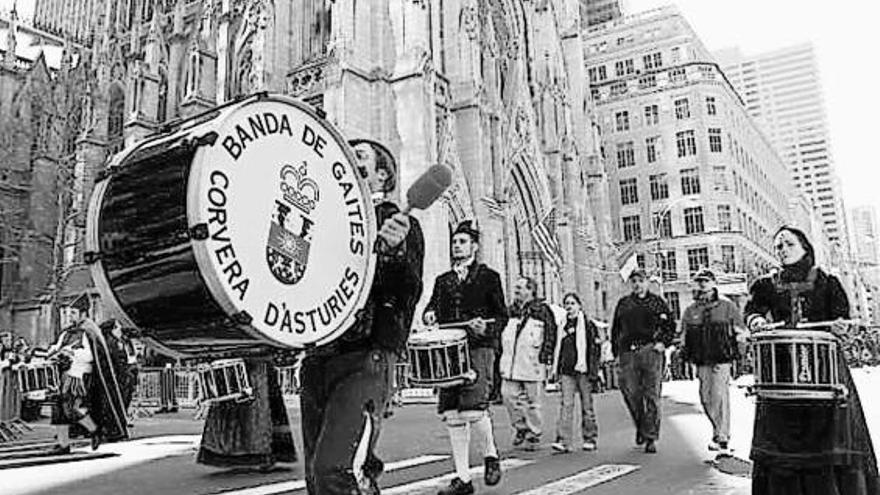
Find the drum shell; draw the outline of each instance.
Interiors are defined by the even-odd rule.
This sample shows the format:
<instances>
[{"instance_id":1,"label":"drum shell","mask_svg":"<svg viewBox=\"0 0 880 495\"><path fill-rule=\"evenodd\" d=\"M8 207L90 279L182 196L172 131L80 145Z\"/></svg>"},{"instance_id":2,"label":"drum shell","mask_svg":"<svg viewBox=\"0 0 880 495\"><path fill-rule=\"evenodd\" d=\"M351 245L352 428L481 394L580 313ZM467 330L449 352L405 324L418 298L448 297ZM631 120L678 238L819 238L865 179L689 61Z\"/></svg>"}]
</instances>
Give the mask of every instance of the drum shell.
<instances>
[{"instance_id":1,"label":"drum shell","mask_svg":"<svg viewBox=\"0 0 880 495\"><path fill-rule=\"evenodd\" d=\"M462 330L437 331L436 338L432 338L431 332L418 336L415 340L411 339L408 345L408 351L410 378L409 382L411 386L434 387L442 388L461 385L468 382L472 377L473 372L471 366L466 332Z\"/></svg>"},{"instance_id":2,"label":"drum shell","mask_svg":"<svg viewBox=\"0 0 880 495\"><path fill-rule=\"evenodd\" d=\"M147 330L148 336L178 352L198 354L206 352L216 354L264 344L230 318L211 295L199 270L191 242L186 203L189 172L196 150L190 143L196 129L146 145L132 154L95 190L101 208L90 208L90 214L101 255L96 267L114 295L118 313L124 314L133 326Z\"/></svg>"},{"instance_id":3,"label":"drum shell","mask_svg":"<svg viewBox=\"0 0 880 495\"><path fill-rule=\"evenodd\" d=\"M750 389L760 400L806 401L838 401L846 397L847 391L840 378L842 361L836 338L828 332L816 331L788 330L784 329L758 333L751 338L755 357L755 383Z\"/></svg>"}]
</instances>

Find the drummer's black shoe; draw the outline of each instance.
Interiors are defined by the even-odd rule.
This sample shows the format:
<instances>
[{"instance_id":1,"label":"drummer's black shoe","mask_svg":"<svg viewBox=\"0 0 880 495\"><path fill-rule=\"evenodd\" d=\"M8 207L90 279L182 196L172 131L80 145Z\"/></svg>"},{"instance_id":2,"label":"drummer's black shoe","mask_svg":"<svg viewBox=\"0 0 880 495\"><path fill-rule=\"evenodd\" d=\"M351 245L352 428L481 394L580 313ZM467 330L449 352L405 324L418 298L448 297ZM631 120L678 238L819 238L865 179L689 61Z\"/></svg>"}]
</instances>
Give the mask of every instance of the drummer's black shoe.
<instances>
[{"instance_id":1,"label":"drummer's black shoe","mask_svg":"<svg viewBox=\"0 0 880 495\"><path fill-rule=\"evenodd\" d=\"M517 430L512 441L512 445L516 447L520 445L525 441L528 430Z\"/></svg>"},{"instance_id":2,"label":"drummer's black shoe","mask_svg":"<svg viewBox=\"0 0 880 495\"><path fill-rule=\"evenodd\" d=\"M646 440L642 435L641 432L637 432L636 437L636 445L640 446L644 444L645 444Z\"/></svg>"},{"instance_id":3,"label":"drummer's black shoe","mask_svg":"<svg viewBox=\"0 0 880 495\"><path fill-rule=\"evenodd\" d=\"M484 481L487 486L493 486L499 483L501 479L501 471L499 457L484 457Z\"/></svg>"},{"instance_id":4,"label":"drummer's black shoe","mask_svg":"<svg viewBox=\"0 0 880 495\"><path fill-rule=\"evenodd\" d=\"M103 441L102 435L99 431L95 431L91 436L91 448L93 451L97 450Z\"/></svg>"},{"instance_id":5,"label":"drummer's black shoe","mask_svg":"<svg viewBox=\"0 0 880 495\"><path fill-rule=\"evenodd\" d=\"M658 452L657 451L655 441L653 440L648 439L645 444L645 448L644 449L645 453L653 454Z\"/></svg>"},{"instance_id":6,"label":"drummer's black shoe","mask_svg":"<svg viewBox=\"0 0 880 495\"><path fill-rule=\"evenodd\" d=\"M48 453L51 455L67 455L71 453L71 449L69 445L63 447L59 445L57 445Z\"/></svg>"},{"instance_id":7,"label":"drummer's black shoe","mask_svg":"<svg viewBox=\"0 0 880 495\"><path fill-rule=\"evenodd\" d=\"M451 480L450 485L442 489L438 493L438 495L470 495L475 493L474 487L472 481L465 482L456 477Z\"/></svg>"}]
</instances>

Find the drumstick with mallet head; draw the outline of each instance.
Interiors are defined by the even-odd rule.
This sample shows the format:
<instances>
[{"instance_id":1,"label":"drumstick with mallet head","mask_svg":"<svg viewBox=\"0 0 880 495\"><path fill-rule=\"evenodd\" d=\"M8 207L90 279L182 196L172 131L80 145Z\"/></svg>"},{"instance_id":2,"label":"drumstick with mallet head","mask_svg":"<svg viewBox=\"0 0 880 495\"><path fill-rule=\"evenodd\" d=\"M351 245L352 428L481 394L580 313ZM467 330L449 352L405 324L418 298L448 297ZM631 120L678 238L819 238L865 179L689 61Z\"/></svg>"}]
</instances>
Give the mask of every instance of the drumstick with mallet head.
<instances>
[{"instance_id":1,"label":"drumstick with mallet head","mask_svg":"<svg viewBox=\"0 0 880 495\"><path fill-rule=\"evenodd\" d=\"M437 164L432 166L421 175L409 188L406 195L407 203L401 212L408 216L413 209L417 209L424 210L431 206L443 193L450 185L452 181L452 175L451 171L448 167ZM379 251L382 244L382 239L377 238L374 247L374 251Z\"/></svg>"},{"instance_id":2,"label":"drumstick with mallet head","mask_svg":"<svg viewBox=\"0 0 880 495\"><path fill-rule=\"evenodd\" d=\"M468 326L469 322L454 322L450 323L446 323L437 325L437 329L445 329L462 328ZM483 322L487 324L493 323L496 321L493 317L488 319L483 319Z\"/></svg>"}]
</instances>

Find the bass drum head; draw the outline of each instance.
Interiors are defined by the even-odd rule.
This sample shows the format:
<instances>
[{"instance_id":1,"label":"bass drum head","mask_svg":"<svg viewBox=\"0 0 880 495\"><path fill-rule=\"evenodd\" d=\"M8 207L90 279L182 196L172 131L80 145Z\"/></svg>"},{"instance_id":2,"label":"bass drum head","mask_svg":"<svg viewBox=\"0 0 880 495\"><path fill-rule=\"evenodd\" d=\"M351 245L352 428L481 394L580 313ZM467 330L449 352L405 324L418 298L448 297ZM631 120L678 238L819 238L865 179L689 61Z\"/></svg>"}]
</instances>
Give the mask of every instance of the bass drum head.
<instances>
[{"instance_id":1,"label":"bass drum head","mask_svg":"<svg viewBox=\"0 0 880 495\"><path fill-rule=\"evenodd\" d=\"M335 339L355 322L368 297L375 268L373 247L376 236L375 215L367 184L359 177L354 156L342 136L307 105L281 96L260 96L226 110L213 122L216 139L196 152L189 175L187 189L187 216L193 236L192 244L199 270L210 293L224 311L264 340L283 347L300 348L327 343Z\"/></svg>"}]
</instances>

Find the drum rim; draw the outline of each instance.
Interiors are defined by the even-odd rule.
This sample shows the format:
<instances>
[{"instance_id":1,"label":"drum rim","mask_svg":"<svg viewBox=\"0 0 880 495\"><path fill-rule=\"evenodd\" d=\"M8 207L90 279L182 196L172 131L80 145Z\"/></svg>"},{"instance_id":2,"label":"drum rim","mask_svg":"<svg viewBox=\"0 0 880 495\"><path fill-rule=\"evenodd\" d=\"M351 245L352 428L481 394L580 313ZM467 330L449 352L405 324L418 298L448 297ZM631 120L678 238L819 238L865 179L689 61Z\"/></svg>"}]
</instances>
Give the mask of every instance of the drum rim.
<instances>
[{"instance_id":1,"label":"drum rim","mask_svg":"<svg viewBox=\"0 0 880 495\"><path fill-rule=\"evenodd\" d=\"M752 334L751 339L757 341L772 341L781 342L797 340L797 341L806 340L814 342L837 342L837 338L833 333L823 330L787 329L776 329L772 330L759 332Z\"/></svg>"},{"instance_id":2,"label":"drum rim","mask_svg":"<svg viewBox=\"0 0 880 495\"><path fill-rule=\"evenodd\" d=\"M441 343L457 343L467 338L467 331L463 328L447 328L415 333L409 337L409 343L412 344ZM452 338L447 334L455 333L458 337ZM436 339L427 340L429 337L439 337Z\"/></svg>"},{"instance_id":3,"label":"drum rim","mask_svg":"<svg viewBox=\"0 0 880 495\"><path fill-rule=\"evenodd\" d=\"M365 279L358 289L359 305L333 331L309 343L294 345L274 338L268 334L264 334L251 323L236 325L261 342L286 349L303 349L328 343L339 337L358 320L360 311L366 305L375 275L377 260L370 242ZM356 158L348 142L336 126L318 114L313 107L303 102L281 94L257 94L243 100L237 104L221 109L219 115L209 122L214 122L251 105L268 102L276 102L292 106L305 113L319 123L339 145L352 171L356 172ZM214 271L206 269L210 267L210 254L204 242L194 242L191 238L190 243L197 264L199 275L215 302L230 318L242 311L232 299L224 288L224 282ZM192 205L196 195L200 193L196 188L193 169L204 166L204 150L199 148L193 156L187 181L186 207L187 219L190 225L196 224ZM368 240L377 238L378 232L374 208L369 203L364 213L366 236ZM371 198L369 186L359 178L356 182L364 198ZM260 318L262 315L249 315L253 318Z\"/></svg>"}]
</instances>

